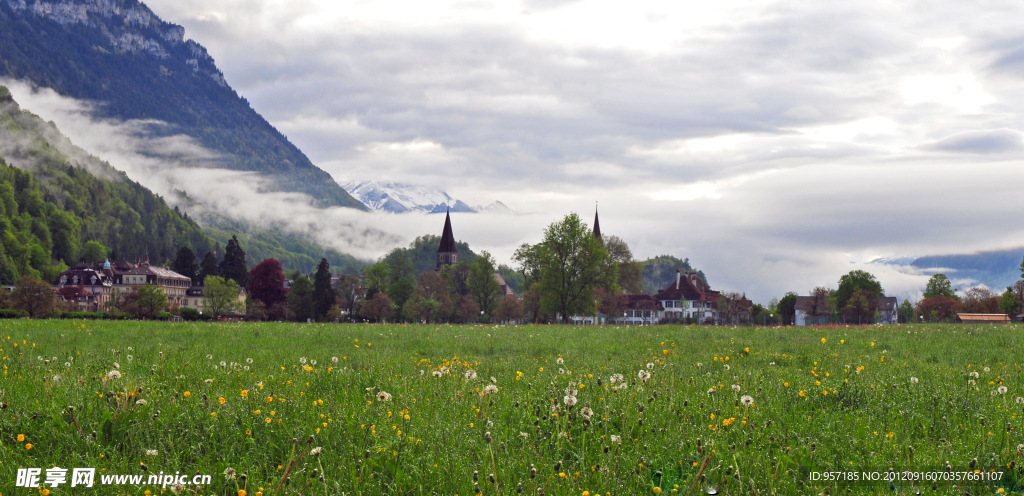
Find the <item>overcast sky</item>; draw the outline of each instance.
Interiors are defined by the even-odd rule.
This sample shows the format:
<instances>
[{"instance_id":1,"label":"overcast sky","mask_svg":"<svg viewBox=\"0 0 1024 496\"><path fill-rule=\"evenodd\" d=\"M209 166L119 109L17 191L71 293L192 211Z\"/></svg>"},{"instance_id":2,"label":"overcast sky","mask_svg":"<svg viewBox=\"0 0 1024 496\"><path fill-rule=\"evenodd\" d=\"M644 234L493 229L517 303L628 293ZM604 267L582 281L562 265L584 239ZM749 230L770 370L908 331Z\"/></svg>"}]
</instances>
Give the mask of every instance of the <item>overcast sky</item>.
<instances>
[{"instance_id":1,"label":"overcast sky","mask_svg":"<svg viewBox=\"0 0 1024 496\"><path fill-rule=\"evenodd\" d=\"M455 218L456 236L506 262L519 242L537 242L545 225L574 210L591 222L595 200L600 202L603 231L625 238L639 259L666 253L691 260L718 289L741 291L761 302L790 290L804 294L818 284L834 287L840 275L876 257L931 255L1024 246L1022 140L1024 21L1020 2L859 2L526 0L522 1L152 0L146 2L162 19L185 26L187 36L207 47L231 85L335 180L384 180L438 187L474 206L499 200L530 216ZM869 264L890 294L910 295L923 288L927 276ZM404 237L440 231L441 220L429 215L379 222Z\"/></svg>"}]
</instances>

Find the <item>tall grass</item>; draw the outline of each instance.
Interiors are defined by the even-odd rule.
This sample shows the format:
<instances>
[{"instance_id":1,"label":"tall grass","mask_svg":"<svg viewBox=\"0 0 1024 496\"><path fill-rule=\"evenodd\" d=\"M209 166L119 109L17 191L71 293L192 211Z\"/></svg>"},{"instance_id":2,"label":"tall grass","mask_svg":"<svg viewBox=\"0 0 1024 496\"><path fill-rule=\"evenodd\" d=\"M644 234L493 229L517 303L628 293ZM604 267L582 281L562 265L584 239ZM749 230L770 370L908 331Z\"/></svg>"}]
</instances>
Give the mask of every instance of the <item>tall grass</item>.
<instances>
[{"instance_id":1,"label":"tall grass","mask_svg":"<svg viewBox=\"0 0 1024 496\"><path fill-rule=\"evenodd\" d=\"M931 494L1021 492L1022 388L1020 361L1024 345L1020 326L982 327L943 325L805 329L791 328L358 325L249 323L229 324L18 320L0 322L0 392L0 485L2 494L19 494L11 490L18 467L94 467L106 474L192 473L214 474L212 486L185 489L200 494L391 494L705 494L840 494L923 490ZM945 470L947 461L954 470L1004 471L1001 481L957 489L948 483L849 485L808 481L812 470ZM73 494L159 494L161 487L106 486ZM229 467L245 478L225 478ZM65 485L50 494L71 493ZM483 394L490 383L498 392Z\"/></svg>"}]
</instances>

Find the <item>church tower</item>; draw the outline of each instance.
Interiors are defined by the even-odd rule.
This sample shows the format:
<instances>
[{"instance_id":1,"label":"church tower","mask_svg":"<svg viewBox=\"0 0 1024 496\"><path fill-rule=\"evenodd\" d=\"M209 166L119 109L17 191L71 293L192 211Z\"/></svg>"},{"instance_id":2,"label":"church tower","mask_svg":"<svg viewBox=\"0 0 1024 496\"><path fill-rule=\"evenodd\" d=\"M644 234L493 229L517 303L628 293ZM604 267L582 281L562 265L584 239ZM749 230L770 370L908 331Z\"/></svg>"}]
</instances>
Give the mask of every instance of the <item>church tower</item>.
<instances>
[{"instance_id":1,"label":"church tower","mask_svg":"<svg viewBox=\"0 0 1024 496\"><path fill-rule=\"evenodd\" d=\"M435 270L440 270L442 266L449 266L457 264L457 251L450 220L450 213L446 211L446 217L444 226L437 255L437 265Z\"/></svg>"},{"instance_id":2,"label":"church tower","mask_svg":"<svg viewBox=\"0 0 1024 496\"><path fill-rule=\"evenodd\" d=\"M601 244L603 247L603 239L600 228L599 220L598 215L597 208L595 205L595 216L593 232L594 236L600 245Z\"/></svg>"}]
</instances>

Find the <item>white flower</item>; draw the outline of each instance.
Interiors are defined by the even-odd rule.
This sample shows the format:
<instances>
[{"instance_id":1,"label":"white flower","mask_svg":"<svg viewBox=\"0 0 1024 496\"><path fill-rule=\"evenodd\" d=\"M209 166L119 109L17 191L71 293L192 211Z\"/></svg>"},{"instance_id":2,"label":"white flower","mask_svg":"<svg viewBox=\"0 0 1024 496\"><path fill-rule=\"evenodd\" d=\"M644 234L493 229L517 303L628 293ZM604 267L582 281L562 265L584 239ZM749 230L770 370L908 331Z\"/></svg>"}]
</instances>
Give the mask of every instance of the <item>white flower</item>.
<instances>
[{"instance_id":1,"label":"white flower","mask_svg":"<svg viewBox=\"0 0 1024 496\"><path fill-rule=\"evenodd\" d=\"M126 357L128 361L132 361L133 360L133 356L131 355L127 355L127 357Z\"/></svg>"},{"instance_id":2,"label":"white flower","mask_svg":"<svg viewBox=\"0 0 1024 496\"><path fill-rule=\"evenodd\" d=\"M1016 399L1016 403L1019 404L1024 404L1024 397L1017 397Z\"/></svg>"},{"instance_id":3,"label":"white flower","mask_svg":"<svg viewBox=\"0 0 1024 496\"><path fill-rule=\"evenodd\" d=\"M231 467L229 467L224 470L223 474L227 482L235 479L236 474L236 470Z\"/></svg>"},{"instance_id":4,"label":"white flower","mask_svg":"<svg viewBox=\"0 0 1024 496\"><path fill-rule=\"evenodd\" d=\"M919 382L919 379L915 377L911 377L910 380L911 383L916 384Z\"/></svg>"},{"instance_id":5,"label":"white flower","mask_svg":"<svg viewBox=\"0 0 1024 496\"><path fill-rule=\"evenodd\" d=\"M205 357L209 360L212 360L213 358L214 357L210 354L209 354Z\"/></svg>"},{"instance_id":6,"label":"white flower","mask_svg":"<svg viewBox=\"0 0 1024 496\"><path fill-rule=\"evenodd\" d=\"M731 387L733 391L738 392L741 390L741 386L737 384L733 384Z\"/></svg>"},{"instance_id":7,"label":"white flower","mask_svg":"<svg viewBox=\"0 0 1024 496\"><path fill-rule=\"evenodd\" d=\"M983 371L987 373L990 372L990 368L988 367L984 367Z\"/></svg>"},{"instance_id":8,"label":"white flower","mask_svg":"<svg viewBox=\"0 0 1024 496\"><path fill-rule=\"evenodd\" d=\"M650 362L646 364L646 367L649 369L653 369L654 367L654 363L650 363Z\"/></svg>"},{"instance_id":9,"label":"white flower","mask_svg":"<svg viewBox=\"0 0 1024 496\"><path fill-rule=\"evenodd\" d=\"M119 363L118 362L114 362L113 365L115 369L119 369L120 367Z\"/></svg>"},{"instance_id":10,"label":"white flower","mask_svg":"<svg viewBox=\"0 0 1024 496\"><path fill-rule=\"evenodd\" d=\"M725 370L730 370L731 367L727 364L723 366Z\"/></svg>"},{"instance_id":11,"label":"white flower","mask_svg":"<svg viewBox=\"0 0 1024 496\"><path fill-rule=\"evenodd\" d=\"M123 376L122 375L119 371L115 370L111 370L106 376L107 381L121 378Z\"/></svg>"},{"instance_id":12,"label":"white flower","mask_svg":"<svg viewBox=\"0 0 1024 496\"><path fill-rule=\"evenodd\" d=\"M253 363L253 359L251 358L247 358L246 361L247 363L251 364Z\"/></svg>"},{"instance_id":13,"label":"white flower","mask_svg":"<svg viewBox=\"0 0 1024 496\"><path fill-rule=\"evenodd\" d=\"M442 373L440 374L446 375L449 373L449 369L447 366L443 366L438 370Z\"/></svg>"},{"instance_id":14,"label":"white flower","mask_svg":"<svg viewBox=\"0 0 1024 496\"><path fill-rule=\"evenodd\" d=\"M467 369L464 374L465 378L468 380L472 380L477 378L477 373L472 369Z\"/></svg>"},{"instance_id":15,"label":"white flower","mask_svg":"<svg viewBox=\"0 0 1024 496\"><path fill-rule=\"evenodd\" d=\"M384 391L379 392L377 396L378 401L383 402L387 402L391 400L392 399L392 395Z\"/></svg>"},{"instance_id":16,"label":"white flower","mask_svg":"<svg viewBox=\"0 0 1024 496\"><path fill-rule=\"evenodd\" d=\"M332 360L333 363L336 363L340 360L335 356L333 356L331 360Z\"/></svg>"},{"instance_id":17,"label":"white flower","mask_svg":"<svg viewBox=\"0 0 1024 496\"><path fill-rule=\"evenodd\" d=\"M497 380L494 376L490 377L490 382L494 384L496 384Z\"/></svg>"},{"instance_id":18,"label":"white flower","mask_svg":"<svg viewBox=\"0 0 1024 496\"><path fill-rule=\"evenodd\" d=\"M519 435L523 440L527 440L529 437L528 433L520 431Z\"/></svg>"},{"instance_id":19,"label":"white flower","mask_svg":"<svg viewBox=\"0 0 1024 496\"><path fill-rule=\"evenodd\" d=\"M143 399L138 399L135 404L138 406L144 406L148 404L147 400Z\"/></svg>"},{"instance_id":20,"label":"white flower","mask_svg":"<svg viewBox=\"0 0 1024 496\"><path fill-rule=\"evenodd\" d=\"M651 375L650 373L645 370L640 370L638 373L638 378L643 382L645 382L650 379Z\"/></svg>"},{"instance_id":21,"label":"white flower","mask_svg":"<svg viewBox=\"0 0 1024 496\"><path fill-rule=\"evenodd\" d=\"M317 363L317 361L315 360L310 360L310 364L312 365L316 365Z\"/></svg>"},{"instance_id":22,"label":"white flower","mask_svg":"<svg viewBox=\"0 0 1024 496\"><path fill-rule=\"evenodd\" d=\"M324 448L320 447L315 447L310 451L310 455L313 456L317 456L321 454Z\"/></svg>"},{"instance_id":23,"label":"white flower","mask_svg":"<svg viewBox=\"0 0 1024 496\"><path fill-rule=\"evenodd\" d=\"M973 371L968 375L973 378L979 378L980 376L980 375L977 371Z\"/></svg>"},{"instance_id":24,"label":"white flower","mask_svg":"<svg viewBox=\"0 0 1024 496\"><path fill-rule=\"evenodd\" d=\"M432 372L433 377L438 378L442 377L442 372L438 370L436 370Z\"/></svg>"},{"instance_id":25,"label":"white flower","mask_svg":"<svg viewBox=\"0 0 1024 496\"><path fill-rule=\"evenodd\" d=\"M751 396L747 395L743 395L740 400L744 405L748 406L748 407L753 405L754 401L754 400Z\"/></svg>"},{"instance_id":26,"label":"white flower","mask_svg":"<svg viewBox=\"0 0 1024 496\"><path fill-rule=\"evenodd\" d=\"M702 363L701 362L697 362L696 365L698 368L702 367Z\"/></svg>"},{"instance_id":27,"label":"white flower","mask_svg":"<svg viewBox=\"0 0 1024 496\"><path fill-rule=\"evenodd\" d=\"M568 395L563 398L563 401L565 405L570 407L576 404L578 399L574 396L568 396Z\"/></svg>"},{"instance_id":28,"label":"white flower","mask_svg":"<svg viewBox=\"0 0 1024 496\"><path fill-rule=\"evenodd\" d=\"M563 358L559 357L556 361L557 364L560 365L564 364L564 362Z\"/></svg>"},{"instance_id":29,"label":"white flower","mask_svg":"<svg viewBox=\"0 0 1024 496\"><path fill-rule=\"evenodd\" d=\"M65 362L64 366L69 368L71 365L71 363L69 362Z\"/></svg>"},{"instance_id":30,"label":"white flower","mask_svg":"<svg viewBox=\"0 0 1024 496\"><path fill-rule=\"evenodd\" d=\"M146 455L149 456L158 456L159 453L158 450L153 449L150 449L146 450Z\"/></svg>"},{"instance_id":31,"label":"white flower","mask_svg":"<svg viewBox=\"0 0 1024 496\"><path fill-rule=\"evenodd\" d=\"M594 412L588 407L584 407L580 412L583 417L587 419L589 419L593 416Z\"/></svg>"},{"instance_id":32,"label":"white flower","mask_svg":"<svg viewBox=\"0 0 1024 496\"><path fill-rule=\"evenodd\" d=\"M307 361L306 357L300 357L299 361L301 362L299 363L306 364L307 362Z\"/></svg>"},{"instance_id":33,"label":"white flower","mask_svg":"<svg viewBox=\"0 0 1024 496\"><path fill-rule=\"evenodd\" d=\"M559 368L559 373L560 375L564 375L565 374L565 370L563 368Z\"/></svg>"},{"instance_id":34,"label":"white flower","mask_svg":"<svg viewBox=\"0 0 1024 496\"><path fill-rule=\"evenodd\" d=\"M205 379L204 383L205 382L206 384L210 384L215 381L212 379Z\"/></svg>"},{"instance_id":35,"label":"white flower","mask_svg":"<svg viewBox=\"0 0 1024 496\"><path fill-rule=\"evenodd\" d=\"M612 435L610 436L610 440L612 443L616 443L621 445L621 437L618 435Z\"/></svg>"},{"instance_id":36,"label":"white flower","mask_svg":"<svg viewBox=\"0 0 1024 496\"><path fill-rule=\"evenodd\" d=\"M616 373L611 376L609 380L611 384L614 384L618 382L622 382L624 380L624 376L621 374Z\"/></svg>"},{"instance_id":37,"label":"white flower","mask_svg":"<svg viewBox=\"0 0 1024 496\"><path fill-rule=\"evenodd\" d=\"M174 484L170 486L169 487L169 488L173 494L180 494L184 489L184 487L180 484Z\"/></svg>"},{"instance_id":38,"label":"white flower","mask_svg":"<svg viewBox=\"0 0 1024 496\"><path fill-rule=\"evenodd\" d=\"M486 396L486 395L493 394L498 392L498 388L496 385L490 384L483 388L482 394Z\"/></svg>"},{"instance_id":39,"label":"white flower","mask_svg":"<svg viewBox=\"0 0 1024 496\"><path fill-rule=\"evenodd\" d=\"M223 367L227 367L227 363L224 361L220 361L220 366Z\"/></svg>"},{"instance_id":40,"label":"white flower","mask_svg":"<svg viewBox=\"0 0 1024 496\"><path fill-rule=\"evenodd\" d=\"M997 389L998 393L1000 394L1004 394L1008 391L1007 387L1003 386L999 386Z\"/></svg>"}]
</instances>

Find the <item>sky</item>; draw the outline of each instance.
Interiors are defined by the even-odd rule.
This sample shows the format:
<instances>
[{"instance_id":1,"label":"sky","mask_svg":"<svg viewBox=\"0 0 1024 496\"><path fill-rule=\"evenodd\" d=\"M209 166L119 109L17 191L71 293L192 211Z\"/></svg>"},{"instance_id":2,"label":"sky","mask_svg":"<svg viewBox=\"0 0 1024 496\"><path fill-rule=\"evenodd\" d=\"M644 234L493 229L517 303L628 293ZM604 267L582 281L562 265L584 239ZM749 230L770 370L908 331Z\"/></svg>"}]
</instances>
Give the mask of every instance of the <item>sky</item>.
<instances>
[{"instance_id":1,"label":"sky","mask_svg":"<svg viewBox=\"0 0 1024 496\"><path fill-rule=\"evenodd\" d=\"M521 214L454 216L455 236L507 263L519 243L539 241L545 226L574 211L590 222L599 201L602 231L624 238L638 259L665 254L690 259L716 289L744 292L758 303L792 290L804 295L817 285L835 287L841 275L856 268L872 271L890 294L915 298L930 275L907 268L865 263L876 258L950 254L1024 246L1024 225L1015 221L1024 207L1022 153L1024 149L1024 38L1020 34L1024 6L1017 2L866 2L524 0L520 1L150 0L145 3L164 20L185 26L187 35L207 48L234 89L337 181L382 180L439 188L472 205L502 201ZM420 234L439 233L443 220L435 216L332 213L341 229L324 228L323 242L370 259ZM353 239L353 228L374 229L371 241Z\"/></svg>"}]
</instances>

